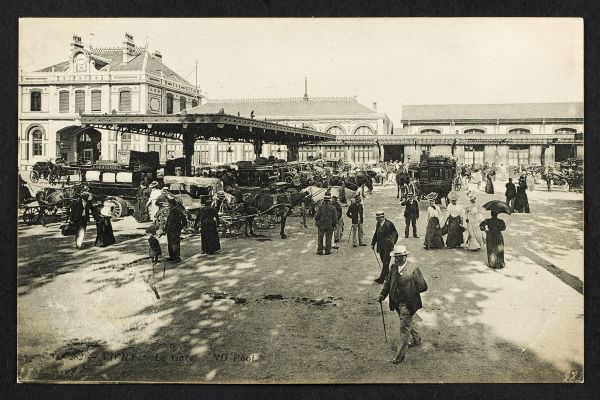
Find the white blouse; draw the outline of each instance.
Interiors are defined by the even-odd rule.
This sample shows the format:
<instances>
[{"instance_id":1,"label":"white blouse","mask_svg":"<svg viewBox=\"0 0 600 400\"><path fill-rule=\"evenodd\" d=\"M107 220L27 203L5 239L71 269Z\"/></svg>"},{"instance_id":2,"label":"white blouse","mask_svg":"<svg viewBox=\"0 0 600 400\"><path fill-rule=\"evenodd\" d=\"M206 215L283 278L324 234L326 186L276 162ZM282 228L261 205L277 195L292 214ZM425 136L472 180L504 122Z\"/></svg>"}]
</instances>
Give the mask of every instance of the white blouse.
<instances>
[{"instance_id":1,"label":"white blouse","mask_svg":"<svg viewBox=\"0 0 600 400\"><path fill-rule=\"evenodd\" d=\"M440 209L436 206L435 208L431 206L429 206L427 211L428 213L428 219L432 217L437 217L439 220L440 218Z\"/></svg>"},{"instance_id":2,"label":"white blouse","mask_svg":"<svg viewBox=\"0 0 600 400\"><path fill-rule=\"evenodd\" d=\"M447 207L447 212L448 216L452 216L454 218L458 216L462 216L463 214L463 209L461 206L452 204L449 204Z\"/></svg>"}]
</instances>

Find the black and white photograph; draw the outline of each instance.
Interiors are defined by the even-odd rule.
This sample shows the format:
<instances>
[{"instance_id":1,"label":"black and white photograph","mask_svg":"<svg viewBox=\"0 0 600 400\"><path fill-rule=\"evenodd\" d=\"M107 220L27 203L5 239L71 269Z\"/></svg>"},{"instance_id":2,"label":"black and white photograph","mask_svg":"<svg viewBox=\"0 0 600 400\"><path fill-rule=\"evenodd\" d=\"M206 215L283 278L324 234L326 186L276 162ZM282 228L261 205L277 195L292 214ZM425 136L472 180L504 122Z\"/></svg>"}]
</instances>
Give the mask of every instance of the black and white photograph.
<instances>
[{"instance_id":1,"label":"black and white photograph","mask_svg":"<svg viewBox=\"0 0 600 400\"><path fill-rule=\"evenodd\" d=\"M18 29L18 103L17 140L18 200L16 288L17 381L21 383L249 383L253 384L470 383L584 383L584 22L582 18L19 18Z\"/></svg>"}]
</instances>

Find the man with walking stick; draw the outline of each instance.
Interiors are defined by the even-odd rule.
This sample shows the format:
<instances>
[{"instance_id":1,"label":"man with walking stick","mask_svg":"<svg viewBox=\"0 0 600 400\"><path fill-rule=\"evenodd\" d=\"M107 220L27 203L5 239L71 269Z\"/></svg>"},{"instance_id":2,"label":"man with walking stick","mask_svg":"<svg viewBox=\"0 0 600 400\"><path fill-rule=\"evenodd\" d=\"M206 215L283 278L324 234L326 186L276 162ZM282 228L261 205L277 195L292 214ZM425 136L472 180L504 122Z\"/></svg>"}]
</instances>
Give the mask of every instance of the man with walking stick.
<instances>
[{"instance_id":1,"label":"man with walking stick","mask_svg":"<svg viewBox=\"0 0 600 400\"><path fill-rule=\"evenodd\" d=\"M394 246L398 239L398 233L393 223L385 218L383 210L376 213L377 225L371 244L373 251L375 251L375 246L377 246L377 253L379 253L383 266L379 277L374 281L380 284L384 283L385 278L389 272L389 264L391 259L390 252L393 250Z\"/></svg>"},{"instance_id":2,"label":"man with walking stick","mask_svg":"<svg viewBox=\"0 0 600 400\"><path fill-rule=\"evenodd\" d=\"M357 192L354 198L354 200L349 207L346 213L347 217L351 218L352 222L352 226L350 232L351 237L352 235L353 247L357 247L357 245L366 246L363 242L363 206L361 203L361 195ZM358 238L358 245L357 242L357 236Z\"/></svg>"},{"instance_id":3,"label":"man with walking stick","mask_svg":"<svg viewBox=\"0 0 600 400\"><path fill-rule=\"evenodd\" d=\"M400 321L400 340L397 354L391 362L395 364L401 363L404 359L406 354L407 348L419 345L421 341L421 337L418 331L413 318L415 313L422 308L422 302L420 293L427 291L428 287L426 282L419 268L411 265L407 261L408 252L405 246L400 245L396 245L391 254L394 258L394 262L391 266L390 270L378 299L380 303L389 295L389 304L390 310L398 313Z\"/></svg>"}]
</instances>

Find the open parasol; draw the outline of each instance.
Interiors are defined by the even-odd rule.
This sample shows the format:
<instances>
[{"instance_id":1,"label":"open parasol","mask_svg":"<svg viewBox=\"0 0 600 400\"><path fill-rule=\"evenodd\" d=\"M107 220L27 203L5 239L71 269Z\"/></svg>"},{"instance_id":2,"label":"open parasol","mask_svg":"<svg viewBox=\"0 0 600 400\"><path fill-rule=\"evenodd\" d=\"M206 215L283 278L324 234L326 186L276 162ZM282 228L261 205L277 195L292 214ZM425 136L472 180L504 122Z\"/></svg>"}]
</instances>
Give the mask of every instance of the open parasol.
<instances>
[{"instance_id":1,"label":"open parasol","mask_svg":"<svg viewBox=\"0 0 600 400\"><path fill-rule=\"evenodd\" d=\"M498 200L494 200L488 202L483 205L483 208L487 210L493 211L499 214L500 213L510 214L512 213L510 208L508 204L502 201Z\"/></svg>"}]
</instances>

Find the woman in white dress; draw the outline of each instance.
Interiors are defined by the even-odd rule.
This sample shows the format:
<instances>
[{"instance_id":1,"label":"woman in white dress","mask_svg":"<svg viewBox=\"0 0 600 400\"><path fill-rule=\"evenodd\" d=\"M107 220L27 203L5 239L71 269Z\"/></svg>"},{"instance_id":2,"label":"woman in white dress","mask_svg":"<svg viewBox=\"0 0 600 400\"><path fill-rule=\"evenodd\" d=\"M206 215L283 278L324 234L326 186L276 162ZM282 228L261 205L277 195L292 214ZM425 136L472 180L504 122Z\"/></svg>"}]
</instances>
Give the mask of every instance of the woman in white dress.
<instances>
[{"instance_id":1,"label":"woman in white dress","mask_svg":"<svg viewBox=\"0 0 600 400\"><path fill-rule=\"evenodd\" d=\"M468 236L466 247L469 250L480 250L485 243L484 235L480 228L480 223L483 219L483 211L481 207L475 203L477 197L473 194L469 195L470 204L465 209L465 215L467 224Z\"/></svg>"},{"instance_id":2,"label":"woman in white dress","mask_svg":"<svg viewBox=\"0 0 600 400\"><path fill-rule=\"evenodd\" d=\"M148 186L151 190L147 205L150 221L154 221L157 213L160 207L155 203L160 196L162 192L158 187L158 182L154 181Z\"/></svg>"}]
</instances>

